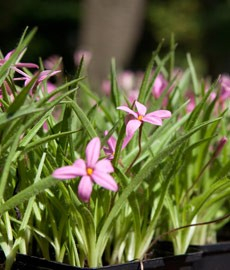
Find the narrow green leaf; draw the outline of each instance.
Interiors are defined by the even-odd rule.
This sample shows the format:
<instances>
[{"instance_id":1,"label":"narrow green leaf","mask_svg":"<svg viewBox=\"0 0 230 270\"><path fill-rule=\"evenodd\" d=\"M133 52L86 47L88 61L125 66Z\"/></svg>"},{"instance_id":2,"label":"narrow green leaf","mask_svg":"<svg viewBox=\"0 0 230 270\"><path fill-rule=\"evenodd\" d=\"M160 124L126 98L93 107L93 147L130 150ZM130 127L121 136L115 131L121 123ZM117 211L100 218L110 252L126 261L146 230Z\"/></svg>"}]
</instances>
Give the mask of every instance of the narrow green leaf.
<instances>
[{"instance_id":1,"label":"narrow green leaf","mask_svg":"<svg viewBox=\"0 0 230 270\"><path fill-rule=\"evenodd\" d=\"M0 204L0 215L9 210L24 202L29 200L30 198L39 194L40 193L45 191L45 189L51 188L51 187L56 185L60 182L58 180L53 178L52 176L47 176L49 177L44 178L18 193L5 202Z\"/></svg>"},{"instance_id":2,"label":"narrow green leaf","mask_svg":"<svg viewBox=\"0 0 230 270\"><path fill-rule=\"evenodd\" d=\"M191 221L205 205L209 200L214 193L218 191L218 189L226 189L230 187L230 180L229 176L227 176L223 178L218 180L213 184L210 186L208 190L207 190L201 195L193 200L191 203L194 207L194 209L190 218Z\"/></svg>"},{"instance_id":3,"label":"narrow green leaf","mask_svg":"<svg viewBox=\"0 0 230 270\"><path fill-rule=\"evenodd\" d=\"M162 40L161 42L158 46L156 50L156 51L153 52L150 60L147 66L142 82L139 93L138 100L140 103L144 103L146 99L148 89L149 79L151 75L152 70L155 59L155 58L158 54L162 46L163 42Z\"/></svg>"},{"instance_id":4,"label":"narrow green leaf","mask_svg":"<svg viewBox=\"0 0 230 270\"><path fill-rule=\"evenodd\" d=\"M5 189L7 184L7 181L8 177L12 162L14 158L15 152L16 154L18 144L19 142L20 136L22 133L23 127L21 126L18 131L14 136L14 138L15 138L11 147L8 155L5 162L4 167L1 173L0 182L0 202L3 200L4 196Z\"/></svg>"},{"instance_id":5,"label":"narrow green leaf","mask_svg":"<svg viewBox=\"0 0 230 270\"><path fill-rule=\"evenodd\" d=\"M67 91L68 87L72 86L73 85L77 84L84 78L82 77L77 79L76 79L69 82L65 83L58 87L50 93L48 94L37 102L37 107L41 107L42 105L46 105L49 100L53 97L60 93L60 92L65 91L62 100L64 97L69 95L75 91L78 90L78 87L73 87L75 88ZM56 97L54 101L58 100L57 99L57 97ZM58 98L60 98L59 95Z\"/></svg>"},{"instance_id":6,"label":"narrow green leaf","mask_svg":"<svg viewBox=\"0 0 230 270\"><path fill-rule=\"evenodd\" d=\"M21 108L20 110L15 112L13 115L9 115L8 113L2 113L0 116L0 130L3 126L3 125L7 124L14 120L18 118L21 118L22 116L26 116L31 114L41 112L45 110L41 108L36 108L31 105L32 106L26 106L25 108Z\"/></svg>"},{"instance_id":7,"label":"narrow green leaf","mask_svg":"<svg viewBox=\"0 0 230 270\"><path fill-rule=\"evenodd\" d=\"M91 123L84 112L83 111L77 104L78 103L74 102L69 98L66 98L69 100L72 107L74 111L78 117L82 124L82 125L88 133L91 139L98 136L96 132Z\"/></svg>"},{"instance_id":8,"label":"narrow green leaf","mask_svg":"<svg viewBox=\"0 0 230 270\"><path fill-rule=\"evenodd\" d=\"M58 138L79 132L81 130L74 130L76 131L71 131L63 132L56 134L50 135L43 138L37 140L33 142L28 144L24 147L23 146L21 150L25 153L31 151L35 149L41 145L46 143L52 140L56 140ZM19 147L19 151L20 149L22 147Z\"/></svg>"},{"instance_id":9,"label":"narrow green leaf","mask_svg":"<svg viewBox=\"0 0 230 270\"><path fill-rule=\"evenodd\" d=\"M115 108L119 106L120 106L120 94L117 83L116 74L116 68L115 59L113 58L111 62L110 74L111 78L111 100L114 105Z\"/></svg>"},{"instance_id":10,"label":"narrow green leaf","mask_svg":"<svg viewBox=\"0 0 230 270\"><path fill-rule=\"evenodd\" d=\"M188 64L191 72L191 74L193 85L194 90L195 94L195 96L196 98L199 94L199 86L197 76L192 60L191 56L188 52L187 57Z\"/></svg>"}]
</instances>

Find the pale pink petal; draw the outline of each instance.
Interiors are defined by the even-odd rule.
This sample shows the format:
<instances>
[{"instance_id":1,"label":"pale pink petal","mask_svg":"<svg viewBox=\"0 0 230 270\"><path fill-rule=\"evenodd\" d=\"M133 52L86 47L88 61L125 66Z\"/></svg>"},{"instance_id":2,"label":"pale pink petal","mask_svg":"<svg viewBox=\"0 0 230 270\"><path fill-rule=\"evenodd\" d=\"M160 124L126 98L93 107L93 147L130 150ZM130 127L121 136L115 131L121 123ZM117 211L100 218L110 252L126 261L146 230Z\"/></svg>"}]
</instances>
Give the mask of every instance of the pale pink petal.
<instances>
[{"instance_id":1,"label":"pale pink petal","mask_svg":"<svg viewBox=\"0 0 230 270\"><path fill-rule=\"evenodd\" d=\"M96 184L97 184L101 186L106 189L114 191L116 191L118 190L118 186L117 184L111 175L107 174L107 173L96 170L95 169L92 175L92 178Z\"/></svg>"},{"instance_id":2,"label":"pale pink petal","mask_svg":"<svg viewBox=\"0 0 230 270\"><path fill-rule=\"evenodd\" d=\"M88 202L90 198L92 191L93 183L90 177L88 176L83 176L80 181L78 187L78 195L81 200L85 202Z\"/></svg>"},{"instance_id":3,"label":"pale pink petal","mask_svg":"<svg viewBox=\"0 0 230 270\"><path fill-rule=\"evenodd\" d=\"M47 79L52 76L56 75L56 74L61 72L61 70L55 71L49 70L45 70L43 71L39 74L38 81L39 83L46 79Z\"/></svg>"},{"instance_id":4,"label":"pale pink petal","mask_svg":"<svg viewBox=\"0 0 230 270\"><path fill-rule=\"evenodd\" d=\"M137 101L135 101L135 105L137 109L138 113L138 115L140 115L144 116L145 115L147 110L146 106L145 106L139 102Z\"/></svg>"},{"instance_id":5,"label":"pale pink petal","mask_svg":"<svg viewBox=\"0 0 230 270\"><path fill-rule=\"evenodd\" d=\"M130 107L124 106L120 106L116 108L119 110L122 110L130 114L132 114L136 119L138 116L138 114L129 108Z\"/></svg>"},{"instance_id":6,"label":"pale pink petal","mask_svg":"<svg viewBox=\"0 0 230 270\"><path fill-rule=\"evenodd\" d=\"M152 91L155 98L159 98L160 97L162 93L165 89L167 85L167 81L164 78L162 74L158 74L154 82L153 88Z\"/></svg>"},{"instance_id":7,"label":"pale pink petal","mask_svg":"<svg viewBox=\"0 0 230 270\"><path fill-rule=\"evenodd\" d=\"M16 67L12 67L13 71L14 70L25 77L26 78L31 79L31 77L27 74L21 70Z\"/></svg>"},{"instance_id":8,"label":"pale pink petal","mask_svg":"<svg viewBox=\"0 0 230 270\"><path fill-rule=\"evenodd\" d=\"M79 176L82 176L87 174L86 171L86 164L85 160L81 159L77 159L73 164L74 167L78 169L77 170L79 174Z\"/></svg>"},{"instance_id":9,"label":"pale pink petal","mask_svg":"<svg viewBox=\"0 0 230 270\"><path fill-rule=\"evenodd\" d=\"M128 136L130 137L126 136L124 139L122 146L122 149L124 149L132 138L132 136Z\"/></svg>"},{"instance_id":10,"label":"pale pink petal","mask_svg":"<svg viewBox=\"0 0 230 270\"><path fill-rule=\"evenodd\" d=\"M4 58L6 60L8 60L14 52L16 50L11 50L13 51L8 52Z\"/></svg>"},{"instance_id":11,"label":"pale pink petal","mask_svg":"<svg viewBox=\"0 0 230 270\"><path fill-rule=\"evenodd\" d=\"M98 161L95 166L94 169L97 171L98 170L103 172L110 173L114 172L114 169L111 162L110 161L106 159L101 159L103 160Z\"/></svg>"},{"instance_id":12,"label":"pale pink petal","mask_svg":"<svg viewBox=\"0 0 230 270\"><path fill-rule=\"evenodd\" d=\"M126 147L132 137L130 137L130 138L126 136L124 139L122 146L122 150Z\"/></svg>"},{"instance_id":13,"label":"pale pink petal","mask_svg":"<svg viewBox=\"0 0 230 270\"><path fill-rule=\"evenodd\" d=\"M112 154L115 150L116 146L116 138L115 140L114 136L112 136L108 139L107 143L109 147L109 149L111 152ZM108 133L107 129L104 133L106 136ZM105 148L104 149L105 151Z\"/></svg>"},{"instance_id":14,"label":"pale pink petal","mask_svg":"<svg viewBox=\"0 0 230 270\"><path fill-rule=\"evenodd\" d=\"M85 174L86 173L82 174L82 170L74 166L65 166L60 168L59 168L54 171L52 175L54 178L61 179L70 179L78 177L76 176L81 176Z\"/></svg>"},{"instance_id":15,"label":"pale pink petal","mask_svg":"<svg viewBox=\"0 0 230 270\"><path fill-rule=\"evenodd\" d=\"M94 167L99 158L100 152L100 139L97 137L95 137L89 142L86 148L86 161L87 167Z\"/></svg>"},{"instance_id":16,"label":"pale pink petal","mask_svg":"<svg viewBox=\"0 0 230 270\"><path fill-rule=\"evenodd\" d=\"M23 68L21 67L30 68L39 68L39 66L33 63L19 63L15 64L16 67L20 67Z\"/></svg>"},{"instance_id":17,"label":"pale pink petal","mask_svg":"<svg viewBox=\"0 0 230 270\"><path fill-rule=\"evenodd\" d=\"M116 139L112 136L108 139L107 143L112 152L115 152L116 144Z\"/></svg>"},{"instance_id":18,"label":"pale pink petal","mask_svg":"<svg viewBox=\"0 0 230 270\"><path fill-rule=\"evenodd\" d=\"M50 93L52 92L57 88L56 85L52 84L54 83L48 82L47 83L47 92Z\"/></svg>"},{"instance_id":19,"label":"pale pink petal","mask_svg":"<svg viewBox=\"0 0 230 270\"><path fill-rule=\"evenodd\" d=\"M167 118L169 118L171 117L171 112L167 110L159 110L152 112L147 115L154 116L164 119Z\"/></svg>"},{"instance_id":20,"label":"pale pink petal","mask_svg":"<svg viewBox=\"0 0 230 270\"><path fill-rule=\"evenodd\" d=\"M145 115L142 120L142 121L150 123L156 125L162 125L162 121L161 118L160 118L156 116L150 114L152 113Z\"/></svg>"},{"instance_id":21,"label":"pale pink petal","mask_svg":"<svg viewBox=\"0 0 230 270\"><path fill-rule=\"evenodd\" d=\"M135 132L140 126L142 122L138 120L134 119L136 120L131 120L127 123L126 128L126 136L130 138L133 137L133 136Z\"/></svg>"},{"instance_id":22,"label":"pale pink petal","mask_svg":"<svg viewBox=\"0 0 230 270\"><path fill-rule=\"evenodd\" d=\"M101 87L103 92L108 96L110 95L111 89L111 85L109 80L103 80L102 83Z\"/></svg>"}]
</instances>

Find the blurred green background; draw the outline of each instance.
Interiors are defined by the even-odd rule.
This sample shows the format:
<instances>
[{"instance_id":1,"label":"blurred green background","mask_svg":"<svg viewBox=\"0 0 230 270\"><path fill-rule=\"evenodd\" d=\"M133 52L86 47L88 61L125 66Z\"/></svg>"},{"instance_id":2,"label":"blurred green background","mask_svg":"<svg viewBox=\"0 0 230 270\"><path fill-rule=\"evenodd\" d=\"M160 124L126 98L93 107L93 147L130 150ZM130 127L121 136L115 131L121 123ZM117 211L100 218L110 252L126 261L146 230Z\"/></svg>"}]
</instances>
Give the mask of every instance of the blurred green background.
<instances>
[{"instance_id":1,"label":"blurred green background","mask_svg":"<svg viewBox=\"0 0 230 270\"><path fill-rule=\"evenodd\" d=\"M184 67L186 60L185 54L189 51L200 74L205 76L208 74L215 77L222 73L229 73L230 69L230 0L194 0L190 1L180 0L146 0L142 30L139 38L134 47L132 56L126 64L124 68L135 70L144 69L152 51L156 48L163 37L165 41L162 53L167 52L170 38L172 31L175 35L175 39L178 44L176 51L176 65ZM68 73L73 73L75 68L73 58L74 52L78 46L79 40L79 34L84 13L82 6L83 1L77 0L21 0L19 1L9 0L0 2L1 17L0 30L0 48L3 54L14 48L26 26L33 27L38 25L38 31L30 46L29 51L24 59L37 62L39 57L45 58L53 54L57 54L62 56L64 60L65 71Z\"/></svg>"}]
</instances>

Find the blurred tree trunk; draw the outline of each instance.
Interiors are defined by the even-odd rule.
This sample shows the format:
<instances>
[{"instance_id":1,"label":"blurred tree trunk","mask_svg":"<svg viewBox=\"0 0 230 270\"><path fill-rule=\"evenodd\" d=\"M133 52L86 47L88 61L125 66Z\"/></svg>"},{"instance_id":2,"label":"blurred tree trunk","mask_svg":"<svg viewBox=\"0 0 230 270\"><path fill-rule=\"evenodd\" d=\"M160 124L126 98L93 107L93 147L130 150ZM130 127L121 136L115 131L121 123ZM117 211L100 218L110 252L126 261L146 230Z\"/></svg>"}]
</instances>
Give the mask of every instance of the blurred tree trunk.
<instances>
[{"instance_id":1,"label":"blurred tree trunk","mask_svg":"<svg viewBox=\"0 0 230 270\"><path fill-rule=\"evenodd\" d=\"M140 36L144 20L145 0L83 0L83 11L82 24L80 34L80 43L78 49L88 50L92 52L92 59L89 66L89 79L92 84L94 89L98 91L101 81L106 78L109 73L109 69L112 57L115 57L116 61L116 65L118 69L122 69L130 60L133 54Z\"/></svg>"}]
</instances>

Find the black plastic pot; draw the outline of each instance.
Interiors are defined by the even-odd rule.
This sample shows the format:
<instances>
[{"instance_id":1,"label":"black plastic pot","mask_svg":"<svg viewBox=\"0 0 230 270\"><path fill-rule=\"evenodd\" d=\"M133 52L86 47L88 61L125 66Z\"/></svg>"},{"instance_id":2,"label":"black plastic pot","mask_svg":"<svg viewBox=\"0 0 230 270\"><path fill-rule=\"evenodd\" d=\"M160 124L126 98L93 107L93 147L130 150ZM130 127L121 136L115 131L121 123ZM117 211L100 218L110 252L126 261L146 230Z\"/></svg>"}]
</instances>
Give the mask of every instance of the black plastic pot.
<instances>
[{"instance_id":1,"label":"black plastic pot","mask_svg":"<svg viewBox=\"0 0 230 270\"><path fill-rule=\"evenodd\" d=\"M230 270L230 241L226 241L228 242L222 242L214 244L206 245L190 245L188 249L188 254L192 254L193 251L195 255L200 252L201 252L201 256L199 260L193 262L192 267L187 269L200 270ZM162 256L168 258L166 257L173 253L173 247L171 242L163 241L159 241L154 247L154 251L157 256ZM178 256L174 256L175 259ZM166 268L169 269L171 268ZM176 268L179 269L181 268Z\"/></svg>"},{"instance_id":2,"label":"black plastic pot","mask_svg":"<svg viewBox=\"0 0 230 270\"><path fill-rule=\"evenodd\" d=\"M142 270L140 269L149 270L195 270L230 270L230 242L223 243L219 243L214 245L198 246L191 246L186 254L182 255L172 256L167 256L171 253L170 248L170 244L163 244L164 242L160 244L158 252L163 256L153 259L144 260L143 262L135 261L123 264L110 266L106 266L97 268L81 268L72 266L65 264L49 261L35 257L19 254L17 255L16 260L13 265L12 270L84 270L90 270L94 269L103 270ZM2 252L0 254L0 269L4 269L4 256ZM164 250L163 246L169 248L168 250Z\"/></svg>"}]
</instances>

